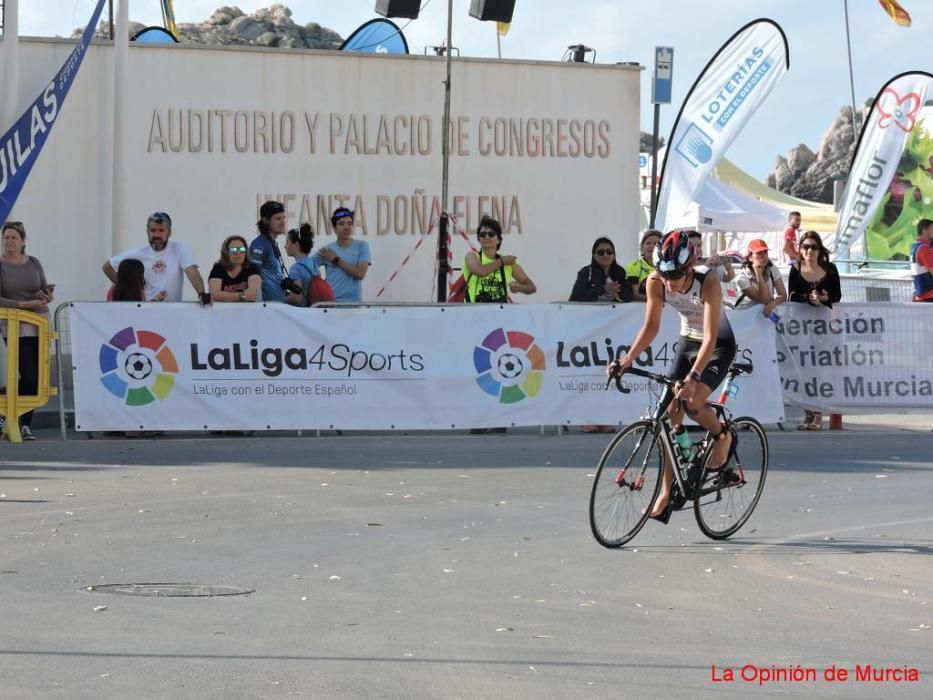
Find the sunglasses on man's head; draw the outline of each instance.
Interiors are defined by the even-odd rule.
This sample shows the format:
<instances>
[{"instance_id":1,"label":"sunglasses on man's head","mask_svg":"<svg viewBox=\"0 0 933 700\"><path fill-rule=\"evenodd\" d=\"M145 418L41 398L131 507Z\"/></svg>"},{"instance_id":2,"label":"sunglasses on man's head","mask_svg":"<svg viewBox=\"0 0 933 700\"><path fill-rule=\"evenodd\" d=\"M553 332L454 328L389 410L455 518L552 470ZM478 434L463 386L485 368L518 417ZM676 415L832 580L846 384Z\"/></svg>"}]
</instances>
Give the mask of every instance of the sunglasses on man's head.
<instances>
[{"instance_id":1,"label":"sunglasses on man's head","mask_svg":"<svg viewBox=\"0 0 933 700\"><path fill-rule=\"evenodd\" d=\"M805 244L800 246L801 251L802 250L819 250L819 246L814 244Z\"/></svg>"},{"instance_id":2,"label":"sunglasses on man's head","mask_svg":"<svg viewBox=\"0 0 933 700\"><path fill-rule=\"evenodd\" d=\"M243 253L247 253L247 246L231 246L227 248L229 254Z\"/></svg>"},{"instance_id":3,"label":"sunglasses on man's head","mask_svg":"<svg viewBox=\"0 0 933 700\"><path fill-rule=\"evenodd\" d=\"M608 256L614 254L614 249L601 249L603 248L595 250L595 255L600 256Z\"/></svg>"},{"instance_id":4,"label":"sunglasses on man's head","mask_svg":"<svg viewBox=\"0 0 933 700\"><path fill-rule=\"evenodd\" d=\"M488 230L482 230L478 232L478 238L494 238L498 236L494 231Z\"/></svg>"}]
</instances>

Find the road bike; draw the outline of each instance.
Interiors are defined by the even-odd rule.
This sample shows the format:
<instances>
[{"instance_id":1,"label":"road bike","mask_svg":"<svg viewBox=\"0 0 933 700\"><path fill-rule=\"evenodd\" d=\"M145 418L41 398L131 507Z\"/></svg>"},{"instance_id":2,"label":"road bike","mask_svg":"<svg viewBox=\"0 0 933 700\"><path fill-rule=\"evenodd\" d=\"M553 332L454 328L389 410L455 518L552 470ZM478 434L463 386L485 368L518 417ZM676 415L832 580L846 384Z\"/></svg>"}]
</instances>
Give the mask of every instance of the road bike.
<instances>
[{"instance_id":1,"label":"road bike","mask_svg":"<svg viewBox=\"0 0 933 700\"><path fill-rule=\"evenodd\" d=\"M769 447L765 431L758 421L750 417L733 418L725 403L738 392L737 376L752 373L752 363L732 363L719 400L706 402L732 434L732 442L726 463L719 469L709 470L708 463L715 442L708 430L701 440L693 442L691 452L684 456L674 437L674 430L666 411L674 399L680 383L669 377L632 367L625 374L649 379L658 401L652 415L628 425L613 437L599 460L590 498L589 517L592 533L598 542L608 548L620 547L630 541L647 522L660 489L665 454L674 466L674 476L670 496L673 510L682 510L692 501L696 520L701 532L713 539L725 539L737 532L749 519L762 493L768 468ZM622 393L630 393L631 389L623 384L621 374L610 379Z\"/></svg>"}]
</instances>

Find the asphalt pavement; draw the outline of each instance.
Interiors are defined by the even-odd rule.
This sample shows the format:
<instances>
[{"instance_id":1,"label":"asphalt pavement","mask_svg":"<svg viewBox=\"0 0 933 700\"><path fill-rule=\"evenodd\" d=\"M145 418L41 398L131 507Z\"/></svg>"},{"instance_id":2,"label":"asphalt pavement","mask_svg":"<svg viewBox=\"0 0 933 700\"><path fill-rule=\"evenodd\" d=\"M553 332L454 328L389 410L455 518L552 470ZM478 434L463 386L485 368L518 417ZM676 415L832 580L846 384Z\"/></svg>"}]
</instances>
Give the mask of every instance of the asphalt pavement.
<instances>
[{"instance_id":1,"label":"asphalt pavement","mask_svg":"<svg viewBox=\"0 0 933 700\"><path fill-rule=\"evenodd\" d=\"M761 503L742 531L724 543L704 539L689 511L677 512L667 526L652 522L623 550L604 550L589 535L587 501L596 461L609 436L518 431L505 436L371 434L58 440L49 428L33 443L0 445L0 589L3 599L0 633L0 698L475 698L932 697L933 685L933 523L928 494L933 493L932 438L927 415L847 423L847 431L814 433L770 430L771 468ZM160 584L130 589L134 596L87 589L108 584ZM175 597L175 593L219 593L252 590L243 596Z\"/></svg>"}]
</instances>

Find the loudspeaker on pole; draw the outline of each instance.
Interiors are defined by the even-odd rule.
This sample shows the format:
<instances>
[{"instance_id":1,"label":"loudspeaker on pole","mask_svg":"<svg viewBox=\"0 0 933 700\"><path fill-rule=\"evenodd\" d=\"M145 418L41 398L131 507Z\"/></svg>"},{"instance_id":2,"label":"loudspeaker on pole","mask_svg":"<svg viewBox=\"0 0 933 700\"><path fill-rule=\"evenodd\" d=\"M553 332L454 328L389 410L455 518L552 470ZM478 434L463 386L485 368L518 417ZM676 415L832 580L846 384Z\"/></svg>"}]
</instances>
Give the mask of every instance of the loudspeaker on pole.
<instances>
[{"instance_id":1,"label":"loudspeaker on pole","mask_svg":"<svg viewBox=\"0 0 933 700\"><path fill-rule=\"evenodd\" d=\"M485 21L494 21L508 23L512 22L515 0L471 0L470 12L470 16Z\"/></svg>"},{"instance_id":2,"label":"loudspeaker on pole","mask_svg":"<svg viewBox=\"0 0 933 700\"><path fill-rule=\"evenodd\" d=\"M376 13L386 17L399 17L413 19L417 19L419 14L421 0L376 0L375 9Z\"/></svg>"}]
</instances>

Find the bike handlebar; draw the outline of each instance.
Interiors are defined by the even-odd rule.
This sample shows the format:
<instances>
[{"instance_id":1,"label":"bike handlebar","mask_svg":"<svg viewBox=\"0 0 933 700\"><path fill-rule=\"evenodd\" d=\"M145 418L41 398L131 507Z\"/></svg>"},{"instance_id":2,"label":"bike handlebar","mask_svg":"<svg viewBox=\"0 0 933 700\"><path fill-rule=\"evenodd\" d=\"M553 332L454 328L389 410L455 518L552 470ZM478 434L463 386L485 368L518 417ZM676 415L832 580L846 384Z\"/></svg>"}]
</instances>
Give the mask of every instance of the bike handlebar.
<instances>
[{"instance_id":1,"label":"bike handlebar","mask_svg":"<svg viewBox=\"0 0 933 700\"><path fill-rule=\"evenodd\" d=\"M622 378L624 374L630 374L652 380L670 386L674 384L674 380L671 377L654 373L634 367L630 367L624 372L620 371L614 366L608 377L606 385L606 390L614 380L618 391L624 394L629 394L632 390L622 385Z\"/></svg>"},{"instance_id":2,"label":"bike handlebar","mask_svg":"<svg viewBox=\"0 0 933 700\"><path fill-rule=\"evenodd\" d=\"M614 364L610 372L605 388L608 390L610 384L614 381L618 391L624 394L631 393L631 390L623 386L621 381L624 374L630 374L652 380L667 386L673 386L678 382L669 376L658 374L634 367L630 367L623 372L619 371L618 366ZM733 363L726 372L731 377L735 377L742 373L750 373L752 370L752 365L750 361L745 363Z\"/></svg>"}]
</instances>

